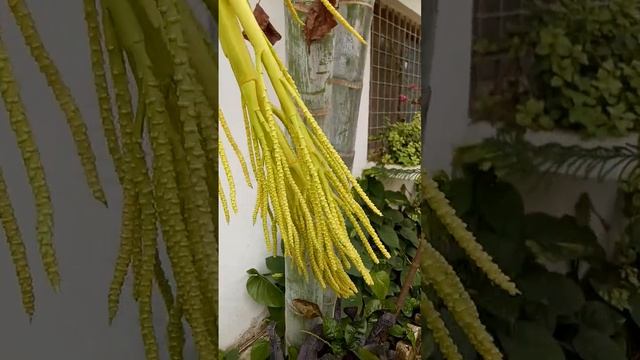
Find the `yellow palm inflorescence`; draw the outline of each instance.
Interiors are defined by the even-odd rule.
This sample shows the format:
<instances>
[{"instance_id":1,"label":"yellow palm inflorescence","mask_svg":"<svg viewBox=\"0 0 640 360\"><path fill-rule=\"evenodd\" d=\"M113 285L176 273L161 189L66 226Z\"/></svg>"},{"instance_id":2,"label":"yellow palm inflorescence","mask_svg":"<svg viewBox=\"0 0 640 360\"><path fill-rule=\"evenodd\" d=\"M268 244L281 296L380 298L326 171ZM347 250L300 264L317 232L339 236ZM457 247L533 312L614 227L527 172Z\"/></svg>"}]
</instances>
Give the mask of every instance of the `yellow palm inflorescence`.
<instances>
[{"instance_id":1,"label":"yellow palm inflorescence","mask_svg":"<svg viewBox=\"0 0 640 360\"><path fill-rule=\"evenodd\" d=\"M378 263L378 256L370 243L374 244L380 254L385 257L390 256L371 225L363 209L356 200L357 195L375 212L379 212L364 193L303 102L293 81L258 25L247 3L226 0L220 2L220 44L231 64L242 94L243 112L250 160L257 185L257 197L253 220L261 219L266 243L270 251L277 253L278 235L284 244L285 255L289 257L305 277L311 272L323 287L329 287L342 297L352 296L357 290L346 271L352 266L361 273L367 284L374 282L347 233L347 224L352 224L372 259ZM279 106L271 102L267 95L267 81L275 89ZM327 9L342 23L348 25L330 3L326 2ZM247 35L252 49L238 45L244 43L243 32ZM226 156L221 152L221 161L226 162ZM249 54L251 50L255 55L255 63ZM221 203L224 208L227 200L221 198ZM288 10L296 12L292 5Z\"/></svg>"}]
</instances>

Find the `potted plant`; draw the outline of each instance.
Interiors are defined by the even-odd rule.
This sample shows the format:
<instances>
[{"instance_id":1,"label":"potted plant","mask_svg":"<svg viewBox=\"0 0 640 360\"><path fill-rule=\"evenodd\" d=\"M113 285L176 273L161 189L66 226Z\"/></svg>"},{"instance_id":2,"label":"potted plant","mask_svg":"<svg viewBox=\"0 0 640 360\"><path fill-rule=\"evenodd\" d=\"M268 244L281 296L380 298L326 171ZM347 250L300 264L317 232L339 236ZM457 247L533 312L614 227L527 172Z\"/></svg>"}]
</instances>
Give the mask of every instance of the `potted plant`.
<instances>
[{"instance_id":1,"label":"potted plant","mask_svg":"<svg viewBox=\"0 0 640 360\"><path fill-rule=\"evenodd\" d=\"M422 141L421 122L421 113L417 110L410 119L400 119L393 121L387 118L387 123L382 133L373 139L381 141L382 145L376 155L378 165L368 171L373 174L384 175L387 186L398 189L405 185L409 190L413 188L412 183L418 179L420 174ZM410 102L413 105L420 105L420 97L410 98L402 93L398 99L401 104ZM419 93L419 89L417 85L408 85L410 94Z\"/></svg>"}]
</instances>

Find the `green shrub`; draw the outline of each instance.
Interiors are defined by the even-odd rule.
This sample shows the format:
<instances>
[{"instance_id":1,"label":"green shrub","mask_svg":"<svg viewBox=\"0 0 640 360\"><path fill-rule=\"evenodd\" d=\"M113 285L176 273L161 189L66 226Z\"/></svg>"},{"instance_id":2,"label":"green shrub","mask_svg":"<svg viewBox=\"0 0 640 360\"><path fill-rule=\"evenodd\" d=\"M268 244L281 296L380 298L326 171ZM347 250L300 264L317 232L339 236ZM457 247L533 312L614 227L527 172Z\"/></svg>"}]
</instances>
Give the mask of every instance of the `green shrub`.
<instances>
[{"instance_id":1,"label":"green shrub","mask_svg":"<svg viewBox=\"0 0 640 360\"><path fill-rule=\"evenodd\" d=\"M411 121L400 121L388 125L381 137L383 144L380 160L383 164L391 164L405 166L419 166L421 159L421 118L420 113L416 113Z\"/></svg>"},{"instance_id":2,"label":"green shrub","mask_svg":"<svg viewBox=\"0 0 640 360\"><path fill-rule=\"evenodd\" d=\"M468 223L481 244L497 263L516 283L522 292L520 296L512 297L502 292L477 273L477 269L466 258L444 230L431 226L430 237L433 244L456 268L477 305L483 322L495 337L506 359L553 359L620 360L637 358L639 351L633 340L640 331L640 282L636 265L637 251L633 243L621 242L612 257L607 257L595 234L588 225L591 217L596 215L587 195L582 195L576 204L576 213L554 216L542 212L526 213L521 195L515 186L499 179L491 172L481 171L473 168L467 169L464 177L440 180L441 187L452 201L457 213ZM466 359L478 359L472 348L454 337ZM560 273L556 271L558 263L568 264L568 271Z\"/></svg>"},{"instance_id":3,"label":"green shrub","mask_svg":"<svg viewBox=\"0 0 640 360\"><path fill-rule=\"evenodd\" d=\"M634 0L611 0L604 2L585 0L561 0L550 2L530 1L523 28L514 30L505 43L490 45L486 42L478 42L475 49L480 52L506 51L511 55L509 63L500 65L502 71L491 94L480 98L476 108L482 120L488 120L534 130L545 130L559 129L573 131L589 137L622 136L638 130L640 113L640 61L636 59L640 46L640 3Z\"/></svg>"},{"instance_id":4,"label":"green shrub","mask_svg":"<svg viewBox=\"0 0 640 360\"><path fill-rule=\"evenodd\" d=\"M359 253L363 254L363 261L372 270L373 286L367 286L360 273L353 269L348 271L359 290L358 294L341 301L343 317L335 319L332 314L321 314L318 304L304 304L313 310L313 316L322 317L322 332L320 336L326 346L318 350L318 357L326 355L333 359L374 358L378 358L373 354L365 356L376 349L364 350L365 342L383 314L395 311L397 298L407 275L411 261L417 250L420 227L420 204L407 196L409 190L405 187L398 191L387 190L382 183L373 176L365 176L359 180L363 189L384 216L375 215L369 208L365 210L374 228L393 256L389 259L381 259L380 264L374 264L359 241L355 241L354 245ZM281 256L265 258L268 271L261 273L254 269L248 270L247 290L252 299L269 309L268 321L276 324L276 332L280 337L284 337L285 325L285 259ZM395 349L396 344L401 341L416 347L419 340L414 337L413 329L421 325L418 315L422 291L420 285L421 278L418 274L393 326L389 330L389 336L378 347L387 351ZM267 359L269 354L264 350L265 340L256 343L252 349L252 359ZM300 349L289 347L285 358L293 360ZM353 238L358 238L355 230L349 226L349 232Z\"/></svg>"}]
</instances>

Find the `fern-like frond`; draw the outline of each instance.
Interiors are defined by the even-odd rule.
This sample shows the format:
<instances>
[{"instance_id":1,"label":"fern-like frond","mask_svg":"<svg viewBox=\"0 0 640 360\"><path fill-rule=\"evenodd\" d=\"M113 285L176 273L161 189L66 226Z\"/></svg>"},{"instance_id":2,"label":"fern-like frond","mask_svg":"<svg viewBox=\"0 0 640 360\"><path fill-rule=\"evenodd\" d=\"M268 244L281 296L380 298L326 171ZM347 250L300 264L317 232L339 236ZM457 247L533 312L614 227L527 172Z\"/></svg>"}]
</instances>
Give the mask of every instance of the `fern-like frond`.
<instances>
[{"instance_id":1,"label":"fern-like frond","mask_svg":"<svg viewBox=\"0 0 640 360\"><path fill-rule=\"evenodd\" d=\"M414 181L416 182L420 180L422 171L419 167L413 168L393 168L381 166L376 166L365 170L365 175L370 175L376 178L381 179L394 179L403 180Z\"/></svg>"},{"instance_id":2,"label":"fern-like frond","mask_svg":"<svg viewBox=\"0 0 640 360\"><path fill-rule=\"evenodd\" d=\"M521 135L507 134L499 134L495 137L486 139L478 144L459 148L455 154L454 163L456 167L472 164L477 164L486 169L491 168L501 177L518 175L549 174L564 174L578 177L591 178L601 181L611 178L622 180L629 177L638 170L638 146L631 144L609 146L585 147L578 145L564 145L557 143L549 143L541 145L535 145L524 139Z\"/></svg>"}]
</instances>

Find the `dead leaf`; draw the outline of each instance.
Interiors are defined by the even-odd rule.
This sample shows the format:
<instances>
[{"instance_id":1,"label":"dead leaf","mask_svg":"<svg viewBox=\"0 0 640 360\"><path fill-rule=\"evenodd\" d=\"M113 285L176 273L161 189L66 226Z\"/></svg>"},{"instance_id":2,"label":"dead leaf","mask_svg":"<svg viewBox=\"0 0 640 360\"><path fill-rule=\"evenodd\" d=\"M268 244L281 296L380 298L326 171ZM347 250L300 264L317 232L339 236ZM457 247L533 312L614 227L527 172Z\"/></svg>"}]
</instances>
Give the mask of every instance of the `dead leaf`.
<instances>
[{"instance_id":1,"label":"dead leaf","mask_svg":"<svg viewBox=\"0 0 640 360\"><path fill-rule=\"evenodd\" d=\"M264 9L258 3L254 9L254 16L257 22L269 41L273 45L283 37L280 34L269 20L270 18ZM246 33L242 35L247 39Z\"/></svg>"},{"instance_id":2,"label":"dead leaf","mask_svg":"<svg viewBox=\"0 0 640 360\"><path fill-rule=\"evenodd\" d=\"M312 302L307 301L302 299L292 299L292 305L299 314L306 319L313 319L318 317L322 317L321 311L318 305Z\"/></svg>"},{"instance_id":3,"label":"dead leaf","mask_svg":"<svg viewBox=\"0 0 640 360\"><path fill-rule=\"evenodd\" d=\"M325 7L320 0L315 0L313 4L310 7L306 18L304 30L307 47L314 41L322 40L333 28L337 26L337 22L331 13ZM328 0L332 5L336 6L336 0Z\"/></svg>"}]
</instances>

